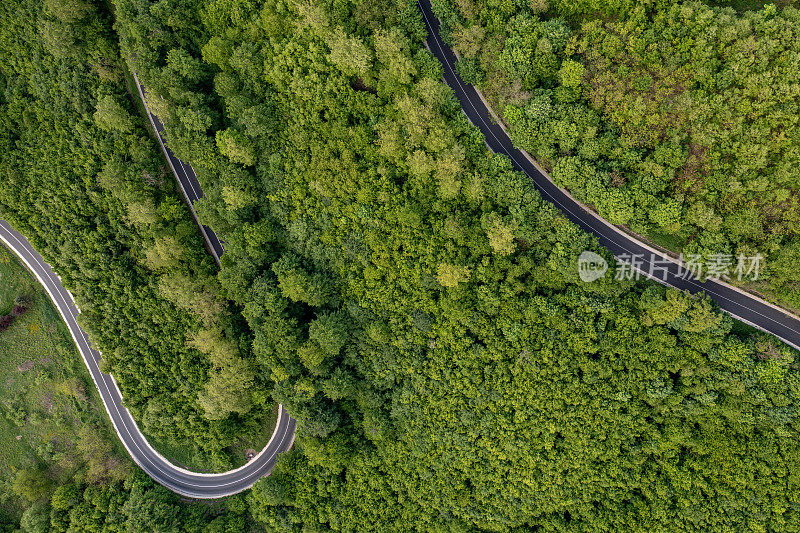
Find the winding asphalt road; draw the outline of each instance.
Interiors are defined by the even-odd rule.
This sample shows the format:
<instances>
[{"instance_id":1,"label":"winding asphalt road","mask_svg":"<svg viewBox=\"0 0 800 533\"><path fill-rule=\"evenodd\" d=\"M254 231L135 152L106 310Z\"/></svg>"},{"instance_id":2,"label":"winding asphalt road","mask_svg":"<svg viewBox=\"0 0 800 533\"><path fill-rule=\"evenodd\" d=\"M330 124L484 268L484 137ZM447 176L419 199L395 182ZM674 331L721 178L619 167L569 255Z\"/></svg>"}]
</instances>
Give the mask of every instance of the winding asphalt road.
<instances>
[{"instance_id":1,"label":"winding asphalt road","mask_svg":"<svg viewBox=\"0 0 800 533\"><path fill-rule=\"evenodd\" d=\"M44 287L67 326L97 388L117 434L133 460L158 483L181 495L194 498L217 498L232 495L251 487L257 480L271 472L280 453L288 450L294 442L296 423L280 405L276 425L271 438L265 448L240 468L217 474L195 473L172 464L149 444L125 405L120 390L112 375L100 372L99 363L102 354L92 349L87 334L78 326L77 317L80 312L71 295L63 286L59 278L25 238L5 221L0 220L0 238L22 261ZM210 252L218 264L224 251L222 243L212 230L198 221L192 204L204 196L192 167L176 157L163 141L163 124L147 110L149 117L163 151L186 199ZM137 78L136 83L143 102L145 96Z\"/></svg>"},{"instance_id":2,"label":"winding asphalt road","mask_svg":"<svg viewBox=\"0 0 800 533\"><path fill-rule=\"evenodd\" d=\"M545 199L556 205L568 219L587 232L596 235L601 245L609 249L618 260L634 257L643 259L635 265L641 273L666 285L692 293L705 292L724 310L736 318L761 330L774 335L796 349L800 350L800 319L765 301L721 281L712 280L700 281L686 274L677 261L639 241L606 221L579 203L565 190L555 185L527 154L516 148L506 132L493 115L478 91L459 77L455 70L456 56L448 45L443 42L439 33L439 21L432 10L430 0L419 0L418 4L422 12L428 33L427 46L443 66L445 82L452 88L470 122L481 130L490 149L496 153L507 155L512 161L515 168L528 176Z\"/></svg>"},{"instance_id":3,"label":"winding asphalt road","mask_svg":"<svg viewBox=\"0 0 800 533\"><path fill-rule=\"evenodd\" d=\"M240 468L219 474L194 473L174 465L152 448L139 429L135 421L126 407L114 377L99 370L100 353L92 349L86 334L78 325L76 318L80 312L71 295L63 286L59 278L32 247L28 241L5 221L0 220L0 238L22 261L44 287L67 326L97 388L117 434L132 458L142 469L156 481L177 493L191 498L216 498L231 495L249 488L260 478L270 473L276 462L278 454L289 449L294 441L295 422L280 405L277 423L270 441L261 452Z\"/></svg>"}]
</instances>

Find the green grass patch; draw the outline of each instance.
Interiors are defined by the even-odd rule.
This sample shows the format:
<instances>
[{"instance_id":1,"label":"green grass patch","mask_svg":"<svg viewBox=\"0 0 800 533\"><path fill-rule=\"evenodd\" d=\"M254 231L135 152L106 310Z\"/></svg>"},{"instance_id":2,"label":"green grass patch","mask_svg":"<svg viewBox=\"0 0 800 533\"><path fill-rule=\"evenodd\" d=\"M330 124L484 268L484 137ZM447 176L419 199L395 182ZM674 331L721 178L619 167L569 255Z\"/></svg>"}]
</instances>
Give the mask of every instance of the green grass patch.
<instances>
[{"instance_id":1,"label":"green grass patch","mask_svg":"<svg viewBox=\"0 0 800 533\"><path fill-rule=\"evenodd\" d=\"M39 284L4 246L0 246L0 314L8 314L19 296L29 296L31 303L29 309L6 330L0 333L0 508L16 517L24 506L11 485L19 472L25 470L40 470L55 486L73 479L84 479L88 476L94 480L115 478L129 469L129 464L106 416L103 405L68 331L60 316Z\"/></svg>"},{"instance_id":2,"label":"green grass patch","mask_svg":"<svg viewBox=\"0 0 800 533\"><path fill-rule=\"evenodd\" d=\"M680 235L663 232L656 229L649 229L644 236L649 240L656 245L674 252L679 254L686 243L686 238Z\"/></svg>"},{"instance_id":3,"label":"green grass patch","mask_svg":"<svg viewBox=\"0 0 800 533\"><path fill-rule=\"evenodd\" d=\"M213 458L203 453L196 447L178 444L164 440L145 434L145 436L150 445L169 461L175 465L194 472L209 473L227 470L227 465L220 465L215 462Z\"/></svg>"},{"instance_id":4,"label":"green grass patch","mask_svg":"<svg viewBox=\"0 0 800 533\"><path fill-rule=\"evenodd\" d=\"M277 422L278 408L278 404L273 404L272 407L271 415L265 419L264 423L258 431L253 435L238 439L228 450L233 458L236 467L240 466L246 462L246 458L248 451L254 450L256 453L262 450L270 440Z\"/></svg>"}]
</instances>

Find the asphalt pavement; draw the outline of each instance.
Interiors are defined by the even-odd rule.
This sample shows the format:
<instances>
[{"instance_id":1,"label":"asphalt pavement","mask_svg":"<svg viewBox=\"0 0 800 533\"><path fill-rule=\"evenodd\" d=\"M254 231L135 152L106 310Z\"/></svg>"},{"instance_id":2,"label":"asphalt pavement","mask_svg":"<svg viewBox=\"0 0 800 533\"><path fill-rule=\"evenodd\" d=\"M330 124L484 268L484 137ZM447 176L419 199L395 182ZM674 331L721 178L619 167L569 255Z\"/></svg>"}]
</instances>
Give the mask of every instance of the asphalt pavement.
<instances>
[{"instance_id":1,"label":"asphalt pavement","mask_svg":"<svg viewBox=\"0 0 800 533\"><path fill-rule=\"evenodd\" d=\"M191 165L177 158L164 141L164 127L159 118L150 112L146 104L144 87L139 82L138 78L134 73L134 79L141 99L162 150L172 171L175 176L186 201L205 241L208 250L217 263L221 265L221 257L224 252L224 246L218 237L209 227L202 224L199 220L194 209L194 203L205 196L203 192L194 170Z\"/></svg>"},{"instance_id":2,"label":"asphalt pavement","mask_svg":"<svg viewBox=\"0 0 800 533\"><path fill-rule=\"evenodd\" d=\"M690 275L673 259L614 226L580 204L566 191L555 185L528 157L515 147L504 129L492 118L492 114L476 89L462 80L455 71L456 56L448 45L443 42L439 33L439 21L432 11L430 0L418 0L428 32L427 46L443 66L444 79L454 92L470 122L481 130L490 149L496 153L507 155L512 161L515 168L527 175L544 198L558 207L567 218L585 231L597 236L600 244L612 252L618 259L637 258L635 267L643 274L663 284L692 293L704 292L718 304L720 308L740 320L775 336L796 349L800 349L800 319L774 305L721 281L712 279L701 281Z\"/></svg>"},{"instance_id":3,"label":"asphalt pavement","mask_svg":"<svg viewBox=\"0 0 800 533\"><path fill-rule=\"evenodd\" d=\"M85 332L78 327L77 318L79 312L70 293L63 286L59 278L23 236L4 221L0 220L0 238L23 262L43 286L66 324L97 388L117 434L132 458L142 469L156 481L175 492L188 497L199 498L217 498L237 493L250 487L261 477L269 474L277 461L278 454L289 449L293 443L296 422L280 406L278 420L272 436L265 448L243 466L237 469L217 474L194 473L174 465L153 449L139 429L135 421L126 407L119 388L112 375L99 371L100 353L92 348Z\"/></svg>"}]
</instances>

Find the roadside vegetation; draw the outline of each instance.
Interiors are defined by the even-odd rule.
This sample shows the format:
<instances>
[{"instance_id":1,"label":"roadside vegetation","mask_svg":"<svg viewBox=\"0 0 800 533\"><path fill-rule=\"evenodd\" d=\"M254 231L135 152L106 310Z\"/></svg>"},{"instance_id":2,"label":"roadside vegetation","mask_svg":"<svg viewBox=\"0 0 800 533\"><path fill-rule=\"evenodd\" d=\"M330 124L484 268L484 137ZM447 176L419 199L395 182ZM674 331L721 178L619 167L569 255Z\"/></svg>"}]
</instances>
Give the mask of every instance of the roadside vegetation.
<instances>
[{"instance_id":1,"label":"roadside vegetation","mask_svg":"<svg viewBox=\"0 0 800 533\"><path fill-rule=\"evenodd\" d=\"M110 13L99 3L54 0L45 2L17 0L3 3L0 16L0 215L23 233L61 276L82 310L80 322L103 355L103 368L116 376L127 405L146 434L204 459L208 469L223 470L244 459L232 457L229 448L243 440L258 443L273 409L272 401L255 386L264 378L254 373L247 325L221 294L214 263L204 250L200 235L175 189L175 183L128 92Z\"/></svg>"},{"instance_id":2,"label":"roadside vegetation","mask_svg":"<svg viewBox=\"0 0 800 533\"><path fill-rule=\"evenodd\" d=\"M297 446L280 460L274 473L257 484L248 499L254 517L274 531L397 531L632 530L693 529L718 532L740 524L759 531L800 528L796 473L800 457L795 405L800 391L794 351L723 316L707 298L692 298L648 282L578 280L576 256L588 248L609 257L592 239L564 219L504 157L491 155L441 79L441 67L423 47L425 30L415 1L294 2L174 2L165 10L134 0L116 0L117 27L123 53L152 95L152 108L166 124L169 145L196 169L206 195L198 213L227 240L220 279L225 295L240 304L252 331L256 374L269 377L267 392L299 420ZM563 21L547 27L568 39L569 27ZM534 28L525 27L521 38L539 40Z\"/></svg>"},{"instance_id":3,"label":"roadside vegetation","mask_svg":"<svg viewBox=\"0 0 800 533\"><path fill-rule=\"evenodd\" d=\"M28 309L0 334L0 473L0 531L14 531L17 526L27 533L116 530L139 531L201 531L203 527L233 527L246 532L250 519L242 500L234 498L213 507L204 504L184 505L174 494L155 484L134 466L120 442L106 414L101 400L61 318L40 286L8 250L0 245L0 314L8 314L23 301Z\"/></svg>"},{"instance_id":4,"label":"roadside vegetation","mask_svg":"<svg viewBox=\"0 0 800 533\"><path fill-rule=\"evenodd\" d=\"M559 0L508 4L504 10L470 0L436 0L433 5L443 21L443 33L463 59L457 64L464 79L479 86L510 127L512 139L548 169L554 180L615 224L620 224L685 257L699 255L707 270L721 263L761 254L764 258L758 278L747 286L796 311L800 308L800 279L796 265L800 259L800 201L797 192L800 175L800 12L790 2L762 5L758 2L727 2L742 10L753 6L759 10L737 12L727 5L712 6L699 2L563 2Z\"/></svg>"},{"instance_id":5,"label":"roadside vegetation","mask_svg":"<svg viewBox=\"0 0 800 533\"><path fill-rule=\"evenodd\" d=\"M0 450L0 471L5 473L0 480L2 507L9 516L18 519L28 503L48 494L52 489L76 479L103 482L125 479L131 472L131 465L102 411L102 403L64 324L42 289L8 250L0 246L0 314L9 315L23 304L26 309L9 327L0 332Z\"/></svg>"}]
</instances>

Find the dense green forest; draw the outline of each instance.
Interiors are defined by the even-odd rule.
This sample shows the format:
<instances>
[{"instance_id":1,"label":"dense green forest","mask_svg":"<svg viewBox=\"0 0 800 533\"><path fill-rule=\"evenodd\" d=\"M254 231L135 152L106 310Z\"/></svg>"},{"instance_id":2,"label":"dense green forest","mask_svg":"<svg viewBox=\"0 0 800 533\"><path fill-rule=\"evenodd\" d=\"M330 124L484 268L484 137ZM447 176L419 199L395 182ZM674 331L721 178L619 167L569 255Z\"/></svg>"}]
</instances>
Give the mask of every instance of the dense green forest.
<instances>
[{"instance_id":1,"label":"dense green forest","mask_svg":"<svg viewBox=\"0 0 800 533\"><path fill-rule=\"evenodd\" d=\"M252 332L257 375L269 376L271 395L299 419L297 447L279 461L276 471L253 487L249 500L253 516L273 531L341 531L596 530L797 530L800 526L798 429L794 407L800 388L793 352L720 314L708 299L690 297L649 283L612 280L583 284L574 265L583 249L606 253L542 199L504 157L491 155L441 79L441 67L423 47L424 29L415 1L170 1L116 0L117 29L124 54L151 93L151 107L165 121L170 147L194 165L207 196L198 212L227 241L220 280L227 297L241 304ZM508 3L483 10L499 20L523 4ZM570 27L558 22L547 27L569 39Z\"/></svg>"},{"instance_id":2,"label":"dense green forest","mask_svg":"<svg viewBox=\"0 0 800 533\"><path fill-rule=\"evenodd\" d=\"M441 67L424 47L425 30L414 0L158 0L113 0L113 12L81 0L16 0L0 6L0 216L13 222L60 273L83 309L83 323L121 385L126 402L150 435L197 446L224 466L223 448L256 427L277 400L299 421L296 445L249 494L210 505L185 503L135 470L102 482L86 478L44 488L31 478L24 531L247 531L254 520L269 531L734 530L800 530L800 443L795 405L800 396L796 353L720 313L708 298L688 296L645 281L580 281L575 260L584 249L611 256L538 195L505 157L492 155L441 79ZM527 141L553 138L551 166L577 165L602 182L615 165L634 195L635 169L670 164L653 145L631 143L636 127L623 127L635 114L626 83L605 79L609 109L594 104L583 78L623 59L593 44L615 19L630 34L653 22L652 4L576 2L459 3L437 2L451 40L459 24L476 34L474 53L461 49L463 75L486 85L498 73L480 62L510 41L520 47L495 64L528 69L486 89L508 118L517 141L542 157ZM168 144L196 169L206 195L197 212L227 243L222 268L217 274L130 97L120 53L148 88L150 108L166 123ZM737 15L692 3L665 10L646 39L664 43L674 18L696 12L747 20L726 37L731 46L755 46L759 19L791 29L794 10ZM540 137L511 120L515 111L528 119L567 111L596 127L594 136L565 120ZM760 69L792 68L792 43L777 38L770 49L781 58ZM785 228L775 253L791 249L790 221L782 214L770 222ZM790 161L792 140L764 156ZM630 226L646 233L638 208L631 203ZM655 197L665 205L676 200L666 183ZM756 235L728 246L765 246ZM732 107L728 119L741 125L743 109ZM686 123L706 125L693 108ZM720 211L720 227L730 227L730 216Z\"/></svg>"},{"instance_id":3,"label":"dense green forest","mask_svg":"<svg viewBox=\"0 0 800 533\"><path fill-rule=\"evenodd\" d=\"M792 308L800 309L797 263L800 258L800 201L796 192L800 178L800 12L794 7L777 8L770 4L757 11L738 13L725 5L663 1L566 2L558 1L508 2L499 7L470 0L436 0L433 5L443 22L443 33L460 55L459 70L464 79L479 86L510 127L512 139L546 166L554 180L615 224L623 224L670 250L716 262L761 254L765 257L759 278L749 286Z\"/></svg>"},{"instance_id":4,"label":"dense green forest","mask_svg":"<svg viewBox=\"0 0 800 533\"><path fill-rule=\"evenodd\" d=\"M176 195L173 177L159 158L157 144L150 138L126 88L126 70L119 53L110 13L88 2L16 0L2 3L0 16L0 215L25 234L61 276L82 310L80 322L103 355L103 366L117 378L128 406L147 435L191 449L209 459L211 466L222 469L232 464L224 449L242 436L261 432L261 423L271 417L272 403L259 389L241 390L226 382L225 372L236 371L245 385L255 382L246 324L221 296L214 263L206 253L189 213Z\"/></svg>"},{"instance_id":5,"label":"dense green forest","mask_svg":"<svg viewBox=\"0 0 800 533\"><path fill-rule=\"evenodd\" d=\"M27 492L33 500L19 521L6 519L0 515L0 531L6 532L45 533L87 532L91 531L140 533L145 532L168 532L215 533L233 531L245 533L259 530L250 517L246 501L239 495L214 504L182 502L178 496L154 482L141 471L131 471L127 478L121 481L90 482L78 480L55 487L44 485L36 485L32 480L25 480Z\"/></svg>"}]
</instances>

